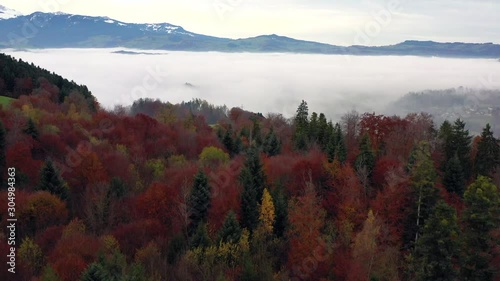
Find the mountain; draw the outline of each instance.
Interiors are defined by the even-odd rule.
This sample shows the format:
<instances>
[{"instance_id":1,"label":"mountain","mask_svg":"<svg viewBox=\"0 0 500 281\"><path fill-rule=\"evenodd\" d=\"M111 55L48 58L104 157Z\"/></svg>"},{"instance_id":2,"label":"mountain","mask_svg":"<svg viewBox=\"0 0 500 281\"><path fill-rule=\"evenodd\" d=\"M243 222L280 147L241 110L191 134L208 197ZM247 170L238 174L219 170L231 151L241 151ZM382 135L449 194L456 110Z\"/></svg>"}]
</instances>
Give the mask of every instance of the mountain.
<instances>
[{"instance_id":1,"label":"mountain","mask_svg":"<svg viewBox=\"0 0 500 281\"><path fill-rule=\"evenodd\" d=\"M0 19L0 48L98 48L121 47L142 49L197 51L244 52L284 52L330 54L369 55L406 55L452 57L500 58L500 46L491 43L481 44L457 43L440 43L429 41L407 41L395 45L378 47L358 46L344 47L315 42L299 40L274 34L241 39L221 38L199 34L184 30L182 27L167 23L145 24L128 23L105 17L99 17L58 13L46 13L38 12L28 15L23 15L1 6Z\"/></svg>"}]
</instances>

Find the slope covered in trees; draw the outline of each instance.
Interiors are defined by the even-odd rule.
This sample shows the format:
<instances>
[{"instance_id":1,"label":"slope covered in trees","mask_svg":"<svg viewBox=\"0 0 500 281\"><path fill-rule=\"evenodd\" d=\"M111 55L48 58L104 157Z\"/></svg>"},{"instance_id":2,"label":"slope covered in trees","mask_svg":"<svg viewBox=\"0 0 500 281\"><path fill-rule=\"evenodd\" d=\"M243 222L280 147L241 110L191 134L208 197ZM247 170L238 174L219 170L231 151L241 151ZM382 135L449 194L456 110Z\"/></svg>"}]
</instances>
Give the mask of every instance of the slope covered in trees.
<instances>
[{"instance_id":1,"label":"slope covered in trees","mask_svg":"<svg viewBox=\"0 0 500 281\"><path fill-rule=\"evenodd\" d=\"M295 118L287 119L279 114L262 115L235 108L228 110L197 101L179 105L143 100L127 110L107 111L97 106L93 109L80 93L72 93L61 102L49 93L34 90L28 95L22 95L9 106L0 108L0 164L2 171L0 206L8 204L8 182L15 181L18 259L15 276L5 269L0 272L0 280L126 280L498 280L500 264L498 242L500 230L499 143L486 124L481 136L471 136L461 119L435 126L429 114L412 114L402 117L350 112L337 122L329 121L323 113L310 113L306 101L300 103ZM7 238L7 207L0 210L2 237ZM0 239L0 251L5 254L10 248L5 239ZM14 180L8 180L7 167L16 168ZM2 254L0 261L5 267L8 258Z\"/></svg>"}]
</instances>

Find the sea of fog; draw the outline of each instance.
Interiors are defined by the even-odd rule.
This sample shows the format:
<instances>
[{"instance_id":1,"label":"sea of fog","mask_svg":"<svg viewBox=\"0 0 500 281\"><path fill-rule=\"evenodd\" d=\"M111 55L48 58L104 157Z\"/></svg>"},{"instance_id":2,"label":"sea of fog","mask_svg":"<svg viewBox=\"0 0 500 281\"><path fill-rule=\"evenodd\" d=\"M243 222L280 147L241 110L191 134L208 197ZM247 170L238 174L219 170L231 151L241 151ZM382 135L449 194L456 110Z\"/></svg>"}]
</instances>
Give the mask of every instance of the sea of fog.
<instances>
[{"instance_id":1,"label":"sea of fog","mask_svg":"<svg viewBox=\"0 0 500 281\"><path fill-rule=\"evenodd\" d=\"M156 98L174 103L200 98L217 105L238 106L248 110L265 113L272 112L281 113L288 117L293 115L301 100L308 101L310 111L324 112L333 119L353 109L360 111L382 111L386 105L409 92L431 89L442 89L458 87L500 89L500 61L491 59L462 59L404 56L355 56L267 53L266 54L244 53L146 51L115 49L45 49L41 50L2 50L7 54L35 64L82 84L86 84L103 106L110 109L117 105L130 105L135 100L142 97Z\"/></svg>"}]
</instances>

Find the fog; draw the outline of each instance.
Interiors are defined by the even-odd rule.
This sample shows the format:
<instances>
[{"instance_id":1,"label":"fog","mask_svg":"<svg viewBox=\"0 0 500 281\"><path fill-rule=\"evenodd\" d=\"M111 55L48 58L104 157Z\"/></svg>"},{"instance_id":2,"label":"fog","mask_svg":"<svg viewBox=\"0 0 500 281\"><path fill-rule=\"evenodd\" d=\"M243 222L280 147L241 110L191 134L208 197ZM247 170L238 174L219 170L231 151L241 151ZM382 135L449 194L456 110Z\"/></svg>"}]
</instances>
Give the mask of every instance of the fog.
<instances>
[{"instance_id":1,"label":"fog","mask_svg":"<svg viewBox=\"0 0 500 281\"><path fill-rule=\"evenodd\" d=\"M404 56L355 56L292 54L270 54L152 51L143 51L139 54L131 54L133 50L111 49L48 49L23 51L3 50L7 54L35 64L89 87L104 108L112 108L116 105L129 105L135 100L142 97L156 98L174 103L200 98L217 105L238 106L248 110L264 113L273 112L281 113L288 117L292 116L302 99L308 102L310 111L325 112L329 117L334 119L352 109L360 111L383 111L388 104L409 92L430 89L443 89L457 87L500 89L500 61L484 59L459 59Z\"/></svg>"}]
</instances>

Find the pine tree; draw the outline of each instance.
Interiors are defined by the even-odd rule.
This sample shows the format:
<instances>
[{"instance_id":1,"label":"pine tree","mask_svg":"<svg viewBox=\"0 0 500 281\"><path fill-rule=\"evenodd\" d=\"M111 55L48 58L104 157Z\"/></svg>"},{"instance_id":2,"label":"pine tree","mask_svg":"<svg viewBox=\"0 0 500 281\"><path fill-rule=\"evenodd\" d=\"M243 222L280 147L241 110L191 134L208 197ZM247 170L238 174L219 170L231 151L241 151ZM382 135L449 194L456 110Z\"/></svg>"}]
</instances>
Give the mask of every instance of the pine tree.
<instances>
[{"instance_id":1,"label":"pine tree","mask_svg":"<svg viewBox=\"0 0 500 281\"><path fill-rule=\"evenodd\" d=\"M207 247L211 245L211 241L209 235L208 236L207 225L204 223L200 223L202 224L199 224L195 233L191 239L191 241L190 245L192 249L199 247Z\"/></svg>"},{"instance_id":2,"label":"pine tree","mask_svg":"<svg viewBox=\"0 0 500 281\"><path fill-rule=\"evenodd\" d=\"M308 107L306 102L302 101L297 110L295 118L294 117L295 131L293 137L293 141L296 149L301 150L305 150L308 145L307 139L308 140L309 123L308 118Z\"/></svg>"},{"instance_id":3,"label":"pine tree","mask_svg":"<svg viewBox=\"0 0 500 281\"><path fill-rule=\"evenodd\" d=\"M462 197L465 189L465 184L462 167L461 167L459 158L456 154L454 157L449 160L446 166L445 171L443 178L443 183L448 192L453 192Z\"/></svg>"},{"instance_id":4,"label":"pine tree","mask_svg":"<svg viewBox=\"0 0 500 281\"><path fill-rule=\"evenodd\" d=\"M231 126L226 130L226 131L222 139L222 142L225 147L232 157L233 156L235 155L235 146L233 138L233 132Z\"/></svg>"},{"instance_id":5,"label":"pine tree","mask_svg":"<svg viewBox=\"0 0 500 281\"><path fill-rule=\"evenodd\" d=\"M283 188L275 188L273 192L273 202L275 210L275 219L273 227L274 228L274 232L277 237L283 237L286 231L288 223L288 201L282 189Z\"/></svg>"},{"instance_id":6,"label":"pine tree","mask_svg":"<svg viewBox=\"0 0 500 281\"><path fill-rule=\"evenodd\" d=\"M337 147L336 152L336 156L339 162L343 164L347 159L347 149L344 140L343 132L339 123L336 123L335 128L335 134Z\"/></svg>"},{"instance_id":7,"label":"pine tree","mask_svg":"<svg viewBox=\"0 0 500 281\"><path fill-rule=\"evenodd\" d=\"M257 118L255 117L253 118L252 119L253 123L252 134L252 141L256 143L254 144L258 147L260 147L263 143L261 129L260 124Z\"/></svg>"},{"instance_id":8,"label":"pine tree","mask_svg":"<svg viewBox=\"0 0 500 281\"><path fill-rule=\"evenodd\" d=\"M314 111L311 115L311 117L309 123L309 127L308 134L310 143L316 143L318 140L318 135L319 125L318 114L315 112Z\"/></svg>"},{"instance_id":9,"label":"pine tree","mask_svg":"<svg viewBox=\"0 0 500 281\"><path fill-rule=\"evenodd\" d=\"M190 223L188 229L190 235L194 234L199 224L205 223L208 215L208 211L210 206L210 187L208 183L208 179L205 173L201 169L196 175L194 179L193 185L189 199L189 215Z\"/></svg>"},{"instance_id":10,"label":"pine tree","mask_svg":"<svg viewBox=\"0 0 500 281\"><path fill-rule=\"evenodd\" d=\"M493 133L489 124L487 124L482 133L481 138L478 144L477 149L477 154L475 160L475 175L491 176L491 175L496 169L500 163L500 147L497 139L493 135Z\"/></svg>"},{"instance_id":11,"label":"pine tree","mask_svg":"<svg viewBox=\"0 0 500 281\"><path fill-rule=\"evenodd\" d=\"M320 113L318 121L318 126L317 137L318 143L322 150L325 151L327 147L329 139L328 138L328 129L329 131L328 125L325 114L324 113Z\"/></svg>"},{"instance_id":12,"label":"pine tree","mask_svg":"<svg viewBox=\"0 0 500 281\"><path fill-rule=\"evenodd\" d=\"M467 180L470 176L471 165L470 161L471 141L472 137L470 136L469 131L465 129L465 123L461 119L457 119L451 127L451 131L447 123L443 123L440 134L443 138L444 142L444 146L445 158L442 166L444 170L448 161L457 155L464 174L464 179Z\"/></svg>"},{"instance_id":13,"label":"pine tree","mask_svg":"<svg viewBox=\"0 0 500 281\"><path fill-rule=\"evenodd\" d=\"M241 197L242 225L252 231L258 225L259 211L258 206L262 198L265 182L265 176L259 154L256 148L252 147L248 152L247 158L244 167L241 172L240 177L240 181L244 188Z\"/></svg>"},{"instance_id":14,"label":"pine tree","mask_svg":"<svg viewBox=\"0 0 500 281\"><path fill-rule=\"evenodd\" d=\"M219 242L230 243L237 243L240 239L242 232L242 230L234 212L232 210L230 211L229 211L218 234L218 240Z\"/></svg>"},{"instance_id":15,"label":"pine tree","mask_svg":"<svg viewBox=\"0 0 500 281\"><path fill-rule=\"evenodd\" d=\"M267 135L264 142L263 151L270 156L275 156L279 154L281 150L281 144L276 134L275 133L273 128L271 128L269 133Z\"/></svg>"},{"instance_id":16,"label":"pine tree","mask_svg":"<svg viewBox=\"0 0 500 281\"><path fill-rule=\"evenodd\" d=\"M23 132L28 135L29 135L34 139L38 139L39 135L39 133L33 120L30 118L28 121L27 125Z\"/></svg>"},{"instance_id":17,"label":"pine tree","mask_svg":"<svg viewBox=\"0 0 500 281\"><path fill-rule=\"evenodd\" d=\"M495 240L491 232L500 226L500 194L498 189L489 178L483 176L479 176L476 181L469 186L465 192L464 197L465 207L462 220L464 224L465 264L462 268L462 275L465 276L465 280L477 280L488 281L493 280L493 275L496 270L491 263L493 256Z\"/></svg>"},{"instance_id":18,"label":"pine tree","mask_svg":"<svg viewBox=\"0 0 500 281\"><path fill-rule=\"evenodd\" d=\"M457 268L459 260L460 246L459 240L460 232L457 220L456 212L454 208L448 205L443 201L439 201L435 206L432 213L426 222L423 232L415 248L416 277L415 280L423 281L432 280L457 280Z\"/></svg>"},{"instance_id":19,"label":"pine tree","mask_svg":"<svg viewBox=\"0 0 500 281\"><path fill-rule=\"evenodd\" d=\"M366 170L370 179L375 165L375 155L371 146L371 142L369 137L366 133L362 139L359 146L360 152L357 157L356 160L355 166L357 170L362 169L366 169Z\"/></svg>"},{"instance_id":20,"label":"pine tree","mask_svg":"<svg viewBox=\"0 0 500 281\"><path fill-rule=\"evenodd\" d=\"M67 184L62 178L59 172L53 164L53 163L49 158L45 163L41 170L40 175L40 183L34 188L37 190L47 191L57 196L63 200L66 200L68 197L69 189Z\"/></svg>"}]
</instances>

